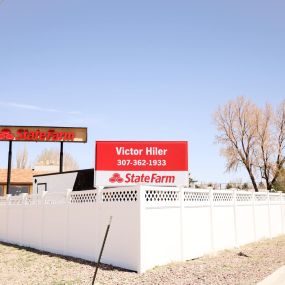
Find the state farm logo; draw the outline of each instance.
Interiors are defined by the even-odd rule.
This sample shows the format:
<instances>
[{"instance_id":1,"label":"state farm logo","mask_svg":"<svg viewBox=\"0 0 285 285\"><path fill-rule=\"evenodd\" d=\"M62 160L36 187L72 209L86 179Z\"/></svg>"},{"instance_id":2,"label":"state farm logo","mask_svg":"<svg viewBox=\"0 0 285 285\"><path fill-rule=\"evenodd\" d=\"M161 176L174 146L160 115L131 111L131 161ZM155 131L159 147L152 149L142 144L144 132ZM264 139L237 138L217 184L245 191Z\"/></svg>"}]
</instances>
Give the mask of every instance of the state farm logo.
<instances>
[{"instance_id":1,"label":"state farm logo","mask_svg":"<svg viewBox=\"0 0 285 285\"><path fill-rule=\"evenodd\" d=\"M120 173L113 173L111 177L108 179L110 183L130 183L134 184L141 183L162 184L174 184L176 179L175 175L160 175L157 173L145 174L147 173L126 173L123 178Z\"/></svg>"},{"instance_id":2,"label":"state farm logo","mask_svg":"<svg viewBox=\"0 0 285 285\"><path fill-rule=\"evenodd\" d=\"M110 179L109 177L109 182L114 183L116 182L121 183L124 181L122 177L121 177L119 173L113 173L112 177Z\"/></svg>"},{"instance_id":3,"label":"state farm logo","mask_svg":"<svg viewBox=\"0 0 285 285\"><path fill-rule=\"evenodd\" d=\"M13 140L14 138L14 136L9 129L2 129L0 133L0 139L3 140Z\"/></svg>"}]
</instances>

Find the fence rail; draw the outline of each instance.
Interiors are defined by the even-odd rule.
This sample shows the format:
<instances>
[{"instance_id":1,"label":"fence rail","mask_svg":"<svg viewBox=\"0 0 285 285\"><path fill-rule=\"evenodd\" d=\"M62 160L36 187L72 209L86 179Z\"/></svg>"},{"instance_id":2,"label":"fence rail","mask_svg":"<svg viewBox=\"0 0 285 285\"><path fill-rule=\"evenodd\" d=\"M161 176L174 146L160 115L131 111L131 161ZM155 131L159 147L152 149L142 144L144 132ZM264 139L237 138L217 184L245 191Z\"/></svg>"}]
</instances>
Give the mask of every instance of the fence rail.
<instances>
[{"instance_id":1,"label":"fence rail","mask_svg":"<svg viewBox=\"0 0 285 285\"><path fill-rule=\"evenodd\" d=\"M163 203L167 204L168 203L178 202L182 200L190 204L203 204L208 205L211 201L215 204L224 203L232 204L235 202L241 203L254 202L270 202L285 203L285 193L253 192L238 190L220 190L198 189L200 190L185 188L163 187L148 187L144 187L145 192L144 199L146 204ZM18 196L14 196L8 195L4 197L0 197L0 205L28 205L35 204L39 205L44 204L63 204L70 203L74 204L87 203L110 202L138 202L138 190L125 188L123 191L120 187L119 189L97 190L92 190L73 192L45 192L42 194L22 194ZM212 193L214 199L210 200L210 193Z\"/></svg>"}]
</instances>

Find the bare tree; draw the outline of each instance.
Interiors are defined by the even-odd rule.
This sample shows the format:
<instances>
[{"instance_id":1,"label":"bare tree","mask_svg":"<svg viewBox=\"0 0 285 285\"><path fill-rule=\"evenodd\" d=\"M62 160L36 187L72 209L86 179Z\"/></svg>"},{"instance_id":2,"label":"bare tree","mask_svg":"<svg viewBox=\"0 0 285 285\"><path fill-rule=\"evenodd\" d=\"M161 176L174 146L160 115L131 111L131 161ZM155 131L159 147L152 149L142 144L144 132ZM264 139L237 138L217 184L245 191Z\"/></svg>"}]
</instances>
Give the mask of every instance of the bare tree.
<instances>
[{"instance_id":1,"label":"bare tree","mask_svg":"<svg viewBox=\"0 0 285 285\"><path fill-rule=\"evenodd\" d=\"M243 165L246 169L249 175L255 191L258 191L258 189L255 177L255 151L254 146L256 142L256 123L257 115L256 117L257 110L256 106L250 101L242 97L238 97L237 100L228 102L225 106L219 108L214 115L214 119L220 134L216 136L216 141L224 145L224 148L222 148L221 153L227 160L226 170L229 171L233 170L236 171L239 166Z\"/></svg>"},{"instance_id":2,"label":"bare tree","mask_svg":"<svg viewBox=\"0 0 285 285\"><path fill-rule=\"evenodd\" d=\"M272 163L274 159L274 149L275 145L274 144L273 128L274 114L271 105L267 104L264 109L259 109L256 115L257 116L256 133L256 138L255 153L257 165L260 171L261 177L265 180L267 189L271 189L272 185L271 184L272 177L274 170L274 163Z\"/></svg>"},{"instance_id":3,"label":"bare tree","mask_svg":"<svg viewBox=\"0 0 285 285\"><path fill-rule=\"evenodd\" d=\"M257 170L259 170L261 177L265 180L267 189L271 190L283 167L285 162L285 158L284 154L285 148L285 101L281 103L277 111L273 112L271 105L267 104L263 110L259 108L249 100L239 96L235 101L231 101L224 106L219 108L214 115L214 119L219 133L215 140L225 146L221 151L222 155L226 157L227 161L227 171L236 170L240 166L244 166L249 175L255 191L258 191L256 180Z\"/></svg>"},{"instance_id":4,"label":"bare tree","mask_svg":"<svg viewBox=\"0 0 285 285\"><path fill-rule=\"evenodd\" d=\"M27 168L28 160L28 154L27 147L28 146L24 145L23 149L19 149L17 152L16 159L16 168L24 169Z\"/></svg>"},{"instance_id":5,"label":"bare tree","mask_svg":"<svg viewBox=\"0 0 285 285\"><path fill-rule=\"evenodd\" d=\"M275 120L275 127L276 133L275 131L276 145L275 151L276 153L276 160L274 168L274 172L271 185L275 183L275 182L279 176L284 166L285 162L285 99L280 105L278 109L277 110Z\"/></svg>"},{"instance_id":6,"label":"bare tree","mask_svg":"<svg viewBox=\"0 0 285 285\"><path fill-rule=\"evenodd\" d=\"M63 167L65 171L74 170L80 169L79 168L79 166L77 162L70 153L64 153L63 160Z\"/></svg>"},{"instance_id":7,"label":"bare tree","mask_svg":"<svg viewBox=\"0 0 285 285\"><path fill-rule=\"evenodd\" d=\"M258 165L261 173L261 177L265 180L267 189L271 190L283 167L285 162L284 149L285 151L285 101L280 104L280 105L275 113L272 111L272 107L270 105L266 105L265 109L260 111L258 123L257 128L257 147L256 149Z\"/></svg>"},{"instance_id":8,"label":"bare tree","mask_svg":"<svg viewBox=\"0 0 285 285\"><path fill-rule=\"evenodd\" d=\"M60 154L59 150L53 148L49 149L45 148L37 158L36 160L36 164L44 165L48 166L49 165L59 165L59 160ZM75 170L79 168L78 164L71 154L65 152L63 156L63 170L66 171Z\"/></svg>"},{"instance_id":9,"label":"bare tree","mask_svg":"<svg viewBox=\"0 0 285 285\"><path fill-rule=\"evenodd\" d=\"M236 171L238 167L242 165L246 168L255 191L258 191L258 189L255 177L255 151L254 146L256 142L256 129L257 109L255 105L251 102L242 97L238 97L237 100L228 102L225 106L219 108L214 115L214 119L220 134L216 136L216 141L224 145L224 148L222 148L221 153L227 160L226 170L229 171L234 170Z\"/></svg>"}]
</instances>

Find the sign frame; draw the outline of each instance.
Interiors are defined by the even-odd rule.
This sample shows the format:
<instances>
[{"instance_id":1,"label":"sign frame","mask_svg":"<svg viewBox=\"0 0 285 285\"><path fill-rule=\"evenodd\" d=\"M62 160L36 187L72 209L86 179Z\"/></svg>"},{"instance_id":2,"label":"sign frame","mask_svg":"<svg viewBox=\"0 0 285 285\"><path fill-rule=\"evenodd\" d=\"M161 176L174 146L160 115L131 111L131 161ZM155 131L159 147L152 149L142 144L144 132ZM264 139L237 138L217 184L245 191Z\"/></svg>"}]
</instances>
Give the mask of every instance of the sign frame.
<instances>
[{"instance_id":1,"label":"sign frame","mask_svg":"<svg viewBox=\"0 0 285 285\"><path fill-rule=\"evenodd\" d=\"M2 134L2 130L8 129L12 135L15 137L11 138L5 138L5 139L1 136L0 137L0 141L26 142L48 142L55 143L53 142L75 143L87 143L88 138L87 127L70 127L48 126L22 126L4 125L0 125L0 134ZM74 140L68 139L53 139L53 135L56 135L51 132L52 131L59 131L58 134L68 134L67 132L69 131L74 134L74 133L79 132L83 133L82 139L80 140L76 139L76 136ZM36 139L19 139L14 135L20 131L24 132L30 130L30 133L34 133L32 135L39 137L42 133L47 133L49 140L34 138ZM21 133L22 137L25 133ZM39 132L37 135L37 131Z\"/></svg>"},{"instance_id":2,"label":"sign frame","mask_svg":"<svg viewBox=\"0 0 285 285\"><path fill-rule=\"evenodd\" d=\"M188 141L104 141L96 141L95 152L95 164L94 187L114 187L138 185L174 186L188 186L189 173L188 164ZM122 167L117 164L121 157L123 163L128 163L128 165L124 164Z\"/></svg>"}]
</instances>

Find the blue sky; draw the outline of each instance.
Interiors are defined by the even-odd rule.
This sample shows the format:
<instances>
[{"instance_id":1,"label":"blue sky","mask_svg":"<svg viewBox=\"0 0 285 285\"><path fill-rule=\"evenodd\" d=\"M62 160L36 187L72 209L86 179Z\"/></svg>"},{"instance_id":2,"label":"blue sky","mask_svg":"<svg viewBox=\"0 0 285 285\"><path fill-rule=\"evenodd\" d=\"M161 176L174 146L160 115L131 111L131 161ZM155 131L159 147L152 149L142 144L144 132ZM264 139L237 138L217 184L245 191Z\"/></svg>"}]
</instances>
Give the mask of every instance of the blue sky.
<instances>
[{"instance_id":1,"label":"blue sky","mask_svg":"<svg viewBox=\"0 0 285 285\"><path fill-rule=\"evenodd\" d=\"M213 112L227 101L241 95L248 97L260 105L269 102L276 105L285 98L285 35L284 1L215 1L147 0L117 1L51 0L47 1L25 0L5 0L0 2L0 124L79 126L88 126L89 140L87 144L65 144L65 149L73 154L82 168L94 167L94 140L189 140L189 166L193 176L202 181L222 182L242 178L248 180L243 173L224 174L225 162L219 154L219 147L213 143L216 132L212 119ZM44 147L59 146L54 144L27 143L31 162ZM2 142L0 150L0 167L6 167L8 144ZM14 155L23 144L15 143Z\"/></svg>"}]
</instances>

